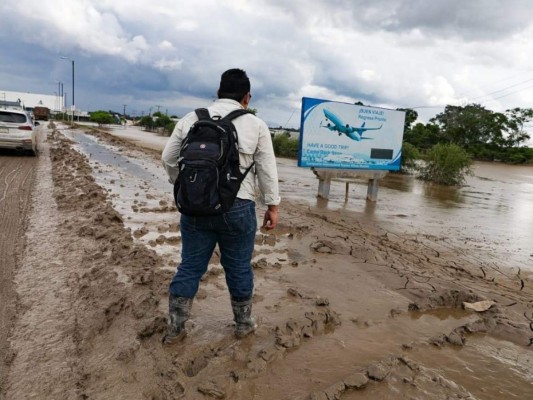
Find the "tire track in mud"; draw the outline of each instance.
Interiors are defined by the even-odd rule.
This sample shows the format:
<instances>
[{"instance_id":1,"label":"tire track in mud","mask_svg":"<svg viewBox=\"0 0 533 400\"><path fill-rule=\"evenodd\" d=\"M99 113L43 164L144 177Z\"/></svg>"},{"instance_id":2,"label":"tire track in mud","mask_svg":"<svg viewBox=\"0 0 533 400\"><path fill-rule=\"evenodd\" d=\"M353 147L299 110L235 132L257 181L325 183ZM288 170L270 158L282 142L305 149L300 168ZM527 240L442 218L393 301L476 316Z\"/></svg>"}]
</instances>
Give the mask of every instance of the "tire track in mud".
<instances>
[{"instance_id":1,"label":"tire track in mud","mask_svg":"<svg viewBox=\"0 0 533 400\"><path fill-rule=\"evenodd\" d=\"M3 396L9 365L13 358L13 354L9 349L7 339L14 322L16 297L13 281L14 275L19 267L25 240L25 231L27 224L27 218L31 209L31 198L35 177L35 171L38 159L34 157L23 157L10 152L3 151L0 155L0 219L1 223L0 238L0 358L0 399Z\"/></svg>"},{"instance_id":2,"label":"tire track in mud","mask_svg":"<svg viewBox=\"0 0 533 400\"><path fill-rule=\"evenodd\" d=\"M64 258L60 238L57 232L59 214L53 196L53 184L51 178L51 165L48 154L48 146L41 144L42 151L37 172L39 178L36 185L33 200L33 212L30 220L23 262L16 275L16 285L19 298L18 307L18 317L11 341L12 363L8 382L6 399L33 398L78 398L76 386L76 348L71 334L74 326L75 316L71 307L73 300L72 295L66 284L70 273L66 267L69 261Z\"/></svg>"}]
</instances>

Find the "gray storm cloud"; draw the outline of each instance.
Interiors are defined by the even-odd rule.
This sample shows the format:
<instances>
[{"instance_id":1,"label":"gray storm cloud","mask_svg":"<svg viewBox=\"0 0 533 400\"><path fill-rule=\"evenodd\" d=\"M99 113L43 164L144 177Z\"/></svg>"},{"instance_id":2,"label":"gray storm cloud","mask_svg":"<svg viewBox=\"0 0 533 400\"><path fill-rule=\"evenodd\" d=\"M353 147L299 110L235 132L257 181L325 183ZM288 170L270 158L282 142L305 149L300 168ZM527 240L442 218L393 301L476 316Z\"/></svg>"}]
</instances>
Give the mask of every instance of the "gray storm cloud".
<instances>
[{"instance_id":1,"label":"gray storm cloud","mask_svg":"<svg viewBox=\"0 0 533 400\"><path fill-rule=\"evenodd\" d=\"M327 96L335 100L356 101L385 107L430 106L464 102L474 98L487 102L487 107L504 108L523 106L533 99L533 92L524 90L496 99L483 95L527 79L526 72L533 70L528 56L531 52L532 20L527 1L506 1L406 0L369 2L356 0L312 1L233 1L226 4L212 0L187 1L157 0L148 1L48 0L4 0L0 5L0 47L5 61L0 66L0 90L51 92L55 81L62 80L69 85L69 65L58 57L64 55L76 59L77 78L80 106L107 108L127 102L140 111L158 103L180 113L214 97L220 73L228 68L239 67L246 69L253 80L254 105L263 117L273 124L282 124L297 109L302 96L316 97ZM505 82L511 76L517 76L516 80Z\"/></svg>"}]
</instances>

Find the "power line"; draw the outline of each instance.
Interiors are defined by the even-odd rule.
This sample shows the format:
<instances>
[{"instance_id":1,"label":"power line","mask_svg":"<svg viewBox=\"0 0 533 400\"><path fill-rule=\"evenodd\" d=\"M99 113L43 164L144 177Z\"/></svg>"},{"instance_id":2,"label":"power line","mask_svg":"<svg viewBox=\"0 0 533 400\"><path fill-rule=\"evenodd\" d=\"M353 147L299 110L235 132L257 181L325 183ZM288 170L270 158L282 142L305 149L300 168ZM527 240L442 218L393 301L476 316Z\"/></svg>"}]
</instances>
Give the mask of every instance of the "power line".
<instances>
[{"instance_id":1,"label":"power line","mask_svg":"<svg viewBox=\"0 0 533 400\"><path fill-rule=\"evenodd\" d=\"M517 77L528 73L533 72L533 70L527 70L509 77L498 80L491 83L490 85L493 85L502 82L508 81ZM459 97L468 97L467 95L476 89L471 89L459 95Z\"/></svg>"},{"instance_id":2,"label":"power line","mask_svg":"<svg viewBox=\"0 0 533 400\"><path fill-rule=\"evenodd\" d=\"M425 106L407 107L403 107L401 108L410 109L422 109L439 108L443 108L447 106L448 105L436 105L434 106Z\"/></svg>"},{"instance_id":3,"label":"power line","mask_svg":"<svg viewBox=\"0 0 533 400\"><path fill-rule=\"evenodd\" d=\"M533 81L533 78L530 78L530 79L511 85L502 89L497 90L483 95L471 98L470 100L473 100L488 96L498 93L503 92L511 88L524 84L524 83Z\"/></svg>"},{"instance_id":4,"label":"power line","mask_svg":"<svg viewBox=\"0 0 533 400\"><path fill-rule=\"evenodd\" d=\"M491 102L510 95L515 94L528 89L533 88L533 84L531 85L530 85L521 89L508 93L501 96L496 97L492 99L484 101L483 103Z\"/></svg>"},{"instance_id":5,"label":"power line","mask_svg":"<svg viewBox=\"0 0 533 400\"><path fill-rule=\"evenodd\" d=\"M284 127L285 129L292 118L296 110L293 110L293 111L290 116L286 123L285 123Z\"/></svg>"}]
</instances>

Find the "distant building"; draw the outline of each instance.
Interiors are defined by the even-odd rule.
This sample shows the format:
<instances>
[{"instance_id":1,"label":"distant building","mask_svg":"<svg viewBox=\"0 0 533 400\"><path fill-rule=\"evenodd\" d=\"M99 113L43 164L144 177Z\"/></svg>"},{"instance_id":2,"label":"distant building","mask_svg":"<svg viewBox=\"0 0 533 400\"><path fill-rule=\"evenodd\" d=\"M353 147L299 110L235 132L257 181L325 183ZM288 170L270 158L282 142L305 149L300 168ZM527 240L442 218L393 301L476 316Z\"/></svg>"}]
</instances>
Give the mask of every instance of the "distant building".
<instances>
[{"instance_id":1,"label":"distant building","mask_svg":"<svg viewBox=\"0 0 533 400\"><path fill-rule=\"evenodd\" d=\"M6 91L0 90L0 105L6 103L20 103L25 108L30 110L38 106L46 107L53 111L58 112L65 111L66 108L64 104L64 96L42 94Z\"/></svg>"},{"instance_id":2,"label":"distant building","mask_svg":"<svg viewBox=\"0 0 533 400\"><path fill-rule=\"evenodd\" d=\"M25 109L20 101L13 101L1 100L0 98L0 109L13 109L18 110Z\"/></svg>"}]
</instances>

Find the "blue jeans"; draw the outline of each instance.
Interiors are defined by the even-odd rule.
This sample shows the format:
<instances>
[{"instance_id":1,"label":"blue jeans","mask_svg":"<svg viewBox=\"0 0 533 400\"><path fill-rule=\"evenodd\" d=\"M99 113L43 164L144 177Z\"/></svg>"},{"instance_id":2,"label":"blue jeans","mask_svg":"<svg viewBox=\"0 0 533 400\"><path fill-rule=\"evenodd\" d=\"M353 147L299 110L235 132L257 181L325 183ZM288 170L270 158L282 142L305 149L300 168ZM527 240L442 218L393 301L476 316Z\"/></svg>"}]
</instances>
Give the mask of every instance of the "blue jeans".
<instances>
[{"instance_id":1,"label":"blue jeans","mask_svg":"<svg viewBox=\"0 0 533 400\"><path fill-rule=\"evenodd\" d=\"M221 263L225 272L226 281L232 300L243 301L251 298L253 291L253 273L251 262L254 247L257 224L254 201L237 199L229 211L221 215L200 217L181 215L180 228L182 239L182 259L177 271L170 284L169 293L174 296L193 298L197 293L200 280L206 271L216 244L218 244L221 255Z\"/></svg>"}]
</instances>

